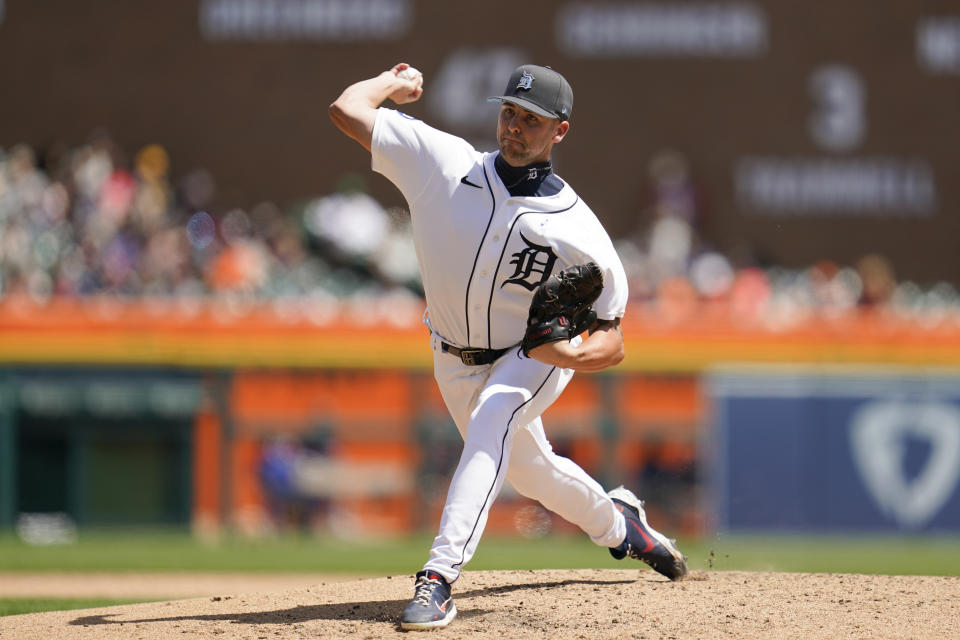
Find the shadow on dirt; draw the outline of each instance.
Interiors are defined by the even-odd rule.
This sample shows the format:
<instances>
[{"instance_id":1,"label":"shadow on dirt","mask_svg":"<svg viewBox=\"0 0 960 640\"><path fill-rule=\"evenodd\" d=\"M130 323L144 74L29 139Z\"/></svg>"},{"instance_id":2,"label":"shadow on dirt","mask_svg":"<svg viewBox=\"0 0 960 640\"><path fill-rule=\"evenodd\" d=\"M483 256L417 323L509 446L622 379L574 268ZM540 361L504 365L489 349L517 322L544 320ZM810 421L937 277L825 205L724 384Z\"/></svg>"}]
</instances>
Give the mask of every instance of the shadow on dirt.
<instances>
[{"instance_id":1,"label":"shadow on dirt","mask_svg":"<svg viewBox=\"0 0 960 640\"><path fill-rule=\"evenodd\" d=\"M113 625L188 621L192 620L210 622L219 621L253 625L270 624L288 624L319 620L386 622L396 621L401 611L408 604L408 599L396 600L336 603L313 605L302 605L292 608L270 611L188 615L164 617L114 620L110 618L124 614L105 614L82 616L68 622L74 626ZM477 589L455 594L456 602L475 597L577 585L596 585L607 586L632 583L636 580L571 580L500 586Z\"/></svg>"}]
</instances>

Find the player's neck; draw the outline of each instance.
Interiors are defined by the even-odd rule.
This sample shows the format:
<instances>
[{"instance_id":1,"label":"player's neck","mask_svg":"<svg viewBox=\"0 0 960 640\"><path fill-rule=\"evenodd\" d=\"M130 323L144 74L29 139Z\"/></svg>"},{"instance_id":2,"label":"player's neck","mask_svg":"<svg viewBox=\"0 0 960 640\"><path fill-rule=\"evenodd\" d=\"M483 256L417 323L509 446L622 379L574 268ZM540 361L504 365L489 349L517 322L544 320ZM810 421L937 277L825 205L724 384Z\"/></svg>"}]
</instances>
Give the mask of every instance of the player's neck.
<instances>
[{"instance_id":1,"label":"player's neck","mask_svg":"<svg viewBox=\"0 0 960 640\"><path fill-rule=\"evenodd\" d=\"M554 195L562 188L562 184L558 178L552 174L552 165L550 161L534 163L520 167L510 166L499 153L494 160L495 170L511 196L541 196Z\"/></svg>"}]
</instances>

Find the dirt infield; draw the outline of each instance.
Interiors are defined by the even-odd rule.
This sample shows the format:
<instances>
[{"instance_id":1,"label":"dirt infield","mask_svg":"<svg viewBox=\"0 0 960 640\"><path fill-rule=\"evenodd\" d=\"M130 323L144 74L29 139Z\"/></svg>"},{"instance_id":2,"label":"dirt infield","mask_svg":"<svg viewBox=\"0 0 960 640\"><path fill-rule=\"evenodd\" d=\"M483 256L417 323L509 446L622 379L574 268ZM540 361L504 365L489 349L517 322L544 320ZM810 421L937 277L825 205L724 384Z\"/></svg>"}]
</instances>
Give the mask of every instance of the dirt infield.
<instances>
[{"instance_id":1,"label":"dirt infield","mask_svg":"<svg viewBox=\"0 0 960 640\"><path fill-rule=\"evenodd\" d=\"M0 598L90 598L158 600L224 595L243 593L284 591L310 587L318 584L360 579L358 575L267 573L209 573L166 571L145 573L135 572L112 573L108 572L78 573L23 572L0 573Z\"/></svg>"},{"instance_id":2,"label":"dirt infield","mask_svg":"<svg viewBox=\"0 0 960 640\"><path fill-rule=\"evenodd\" d=\"M671 583L649 570L580 570L576 571L497 571L467 572L455 586L454 595L460 614L451 626L426 637L493 639L534 638L613 639L768 638L935 639L960 638L960 577L885 576L735 572L696 572L685 582ZM276 592L265 589L182 600L115 607L0 617L0 639L50 638L77 639L244 638L250 640L353 637L370 640L400 636L397 616L412 595L412 575L321 583Z\"/></svg>"}]
</instances>

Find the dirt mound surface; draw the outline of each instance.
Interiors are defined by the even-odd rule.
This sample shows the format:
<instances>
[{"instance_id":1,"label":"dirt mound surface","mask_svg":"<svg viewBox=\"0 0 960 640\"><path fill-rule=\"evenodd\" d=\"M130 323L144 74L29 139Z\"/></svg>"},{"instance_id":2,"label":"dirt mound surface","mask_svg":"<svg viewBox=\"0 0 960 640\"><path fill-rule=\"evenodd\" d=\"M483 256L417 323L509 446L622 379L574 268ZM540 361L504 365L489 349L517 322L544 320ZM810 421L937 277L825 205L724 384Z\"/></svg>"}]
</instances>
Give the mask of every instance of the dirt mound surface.
<instances>
[{"instance_id":1,"label":"dirt mound surface","mask_svg":"<svg viewBox=\"0 0 960 640\"><path fill-rule=\"evenodd\" d=\"M453 588L459 616L448 628L431 633L448 637L504 640L517 638L662 639L674 638L933 639L960 638L960 577L937 577L735 572L694 572L688 580L673 584L650 570L519 571L466 572ZM413 575L336 582L325 582L293 590L243 593L137 605L0 617L0 638L124 639L217 638L281 639L354 637L369 640L407 635L398 628L398 615L412 595Z\"/></svg>"},{"instance_id":2,"label":"dirt mound surface","mask_svg":"<svg viewBox=\"0 0 960 640\"><path fill-rule=\"evenodd\" d=\"M216 573L167 571L159 572L131 572L122 573L106 572L70 573L42 572L13 572L0 574L0 598L92 598L156 600L194 598L205 596L219 596L240 593L286 591L310 587L322 583L356 580L365 577L357 574L259 573L220 572Z\"/></svg>"}]
</instances>

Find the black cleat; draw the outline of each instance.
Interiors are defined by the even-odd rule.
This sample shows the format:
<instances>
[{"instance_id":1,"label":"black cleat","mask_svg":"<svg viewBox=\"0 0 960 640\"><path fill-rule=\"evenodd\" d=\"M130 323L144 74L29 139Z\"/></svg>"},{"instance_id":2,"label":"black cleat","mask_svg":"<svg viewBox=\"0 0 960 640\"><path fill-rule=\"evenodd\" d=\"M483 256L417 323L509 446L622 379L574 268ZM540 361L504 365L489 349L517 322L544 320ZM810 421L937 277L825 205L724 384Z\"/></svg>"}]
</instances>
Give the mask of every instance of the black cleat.
<instances>
[{"instance_id":1,"label":"black cleat","mask_svg":"<svg viewBox=\"0 0 960 640\"><path fill-rule=\"evenodd\" d=\"M618 560L628 556L642 561L658 572L674 581L683 579L687 574L686 559L675 545L675 541L671 541L648 525L642 502L630 491L621 486L609 492L608 496L612 499L616 507L626 518L627 532L625 540L617 547L610 548L611 555Z\"/></svg>"},{"instance_id":2,"label":"black cleat","mask_svg":"<svg viewBox=\"0 0 960 640\"><path fill-rule=\"evenodd\" d=\"M455 618L457 611L451 596L451 588L445 579L434 571L424 570L416 573L415 595L412 601L404 610L401 619L401 628L405 630L427 630L445 627Z\"/></svg>"}]
</instances>

